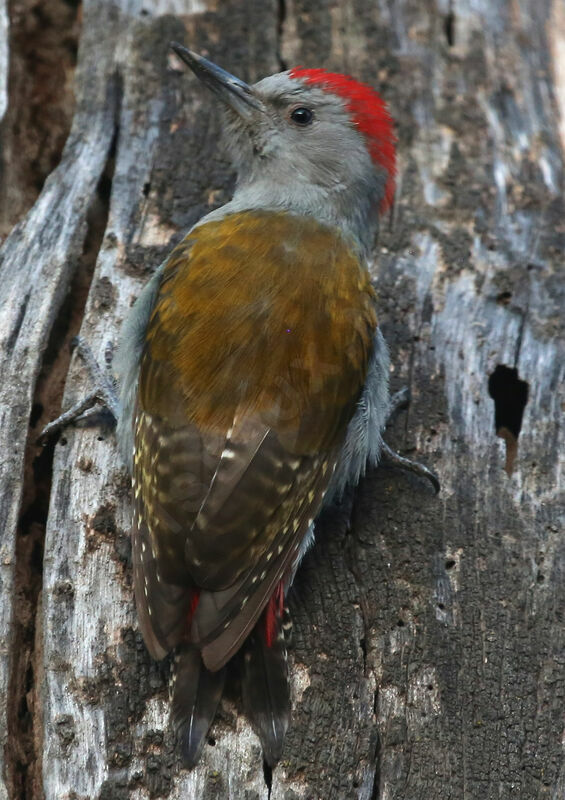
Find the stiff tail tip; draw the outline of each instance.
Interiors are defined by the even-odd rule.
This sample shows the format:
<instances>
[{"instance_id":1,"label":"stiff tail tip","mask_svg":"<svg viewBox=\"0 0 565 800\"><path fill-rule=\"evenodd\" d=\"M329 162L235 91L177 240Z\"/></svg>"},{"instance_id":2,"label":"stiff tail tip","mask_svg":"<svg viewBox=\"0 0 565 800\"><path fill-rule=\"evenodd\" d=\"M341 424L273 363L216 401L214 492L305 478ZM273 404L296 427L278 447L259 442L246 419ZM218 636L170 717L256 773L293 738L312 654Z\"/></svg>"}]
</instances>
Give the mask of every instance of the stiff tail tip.
<instances>
[{"instance_id":1,"label":"stiff tail tip","mask_svg":"<svg viewBox=\"0 0 565 800\"><path fill-rule=\"evenodd\" d=\"M223 691L225 679L225 667L216 672L210 672L203 664L199 650L195 646L186 644L177 648L174 658L171 682L171 719L177 735L177 743L184 765L190 769L196 765L200 757L207 734L215 715Z\"/></svg>"},{"instance_id":2,"label":"stiff tail tip","mask_svg":"<svg viewBox=\"0 0 565 800\"><path fill-rule=\"evenodd\" d=\"M242 648L242 691L245 710L250 721L261 742L265 760L269 767L274 767L281 758L285 736L290 720L291 705L286 645L281 624L281 617L277 614L276 637L272 630L262 631L261 620Z\"/></svg>"}]
</instances>

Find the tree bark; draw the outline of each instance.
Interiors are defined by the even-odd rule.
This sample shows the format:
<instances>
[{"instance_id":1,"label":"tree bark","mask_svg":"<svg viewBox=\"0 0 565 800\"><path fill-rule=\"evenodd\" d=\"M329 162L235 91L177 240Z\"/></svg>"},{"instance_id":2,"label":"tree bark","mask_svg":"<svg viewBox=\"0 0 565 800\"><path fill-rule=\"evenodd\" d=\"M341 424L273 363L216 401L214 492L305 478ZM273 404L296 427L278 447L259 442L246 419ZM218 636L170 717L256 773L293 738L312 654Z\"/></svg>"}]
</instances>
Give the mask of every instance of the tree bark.
<instances>
[{"instance_id":1,"label":"tree bark","mask_svg":"<svg viewBox=\"0 0 565 800\"><path fill-rule=\"evenodd\" d=\"M561 0L423 0L269 0L88 0L82 5L26 0L24 15L0 2L0 107L2 158L1 222L18 222L0 249L1 359L0 642L0 800L143 800L153 797L405 800L562 799L565 795L565 646L563 413L565 407L564 282L565 13ZM385 220L371 265L383 330L392 350L392 388L410 387L413 402L386 431L388 444L436 469L443 487L438 498L416 477L382 468L368 474L355 494L320 520L316 546L304 561L291 596L293 717L282 760L272 772L263 766L258 740L243 717L236 684L224 699L199 765L190 773L179 766L167 720L167 666L150 660L138 632L132 596L129 486L111 431L102 424L69 428L54 447L35 444L41 426L89 389L80 361L69 359L68 341L80 330L102 362L134 300L153 270L200 216L230 198L233 171L218 148L219 121L213 97L169 55L169 41L183 41L248 81L299 64L347 72L381 90L397 123L399 165L395 208ZM26 27L39 6L44 16L31 40ZM66 84L64 101L45 89L48 80ZM64 70L43 69L48 54ZM29 132L48 129L39 146Z\"/></svg>"}]
</instances>

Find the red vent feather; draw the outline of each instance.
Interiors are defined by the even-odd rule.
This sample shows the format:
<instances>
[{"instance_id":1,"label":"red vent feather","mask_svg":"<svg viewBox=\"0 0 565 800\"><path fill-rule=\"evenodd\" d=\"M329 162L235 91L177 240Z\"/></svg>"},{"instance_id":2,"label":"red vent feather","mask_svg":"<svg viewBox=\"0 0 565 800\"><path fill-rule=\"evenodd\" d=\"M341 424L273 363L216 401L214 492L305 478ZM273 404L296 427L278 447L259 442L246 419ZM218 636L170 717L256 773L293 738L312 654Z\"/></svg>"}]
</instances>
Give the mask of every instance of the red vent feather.
<instances>
[{"instance_id":1,"label":"red vent feather","mask_svg":"<svg viewBox=\"0 0 565 800\"><path fill-rule=\"evenodd\" d=\"M191 590L190 602L188 612L188 623L191 623L197 608L200 597L200 588L195 588Z\"/></svg>"},{"instance_id":2,"label":"red vent feather","mask_svg":"<svg viewBox=\"0 0 565 800\"><path fill-rule=\"evenodd\" d=\"M297 67L290 70L290 77L332 92L345 100L347 108L352 115L355 124L366 140L371 159L387 172L387 178L384 195L379 210L382 213L388 209L392 203L395 187L396 161L396 139L393 129L393 121L384 102L378 93L368 85L360 83L348 76L329 72L322 68L312 69Z\"/></svg>"},{"instance_id":3,"label":"red vent feather","mask_svg":"<svg viewBox=\"0 0 565 800\"><path fill-rule=\"evenodd\" d=\"M278 631L278 627L284 608L284 584L281 580L275 589L273 594L269 600L264 613L264 629L265 639L267 647L271 647L274 643L276 639Z\"/></svg>"}]
</instances>

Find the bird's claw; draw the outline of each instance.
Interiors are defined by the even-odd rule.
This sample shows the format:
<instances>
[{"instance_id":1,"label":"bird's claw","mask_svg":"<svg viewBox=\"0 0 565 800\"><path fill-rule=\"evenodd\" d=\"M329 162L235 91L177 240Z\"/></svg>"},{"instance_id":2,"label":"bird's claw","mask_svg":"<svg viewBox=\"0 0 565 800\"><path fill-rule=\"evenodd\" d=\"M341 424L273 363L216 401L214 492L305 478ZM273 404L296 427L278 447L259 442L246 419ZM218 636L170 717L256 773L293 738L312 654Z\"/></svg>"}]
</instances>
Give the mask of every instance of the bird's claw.
<instances>
[{"instance_id":1,"label":"bird's claw","mask_svg":"<svg viewBox=\"0 0 565 800\"><path fill-rule=\"evenodd\" d=\"M439 480L433 471L422 464L402 456L390 448L387 444L383 442L382 449L382 454L390 465L398 467L404 470L409 471L430 482L436 494L438 494L441 488Z\"/></svg>"},{"instance_id":2,"label":"bird's claw","mask_svg":"<svg viewBox=\"0 0 565 800\"><path fill-rule=\"evenodd\" d=\"M76 335L72 340L70 345L72 351L76 351L86 367L91 383L95 388L87 395L45 426L38 437L37 443L42 444L49 438L80 418L82 420L99 412L101 407L107 409L116 421L118 414L118 399L113 379L108 375L108 371L101 368L94 355L91 348L84 338ZM110 363L106 354L106 365L109 369Z\"/></svg>"},{"instance_id":3,"label":"bird's claw","mask_svg":"<svg viewBox=\"0 0 565 800\"><path fill-rule=\"evenodd\" d=\"M440 483L438 478L434 472L419 462L413 461L401 455L390 448L387 444L383 442L382 449L382 453L389 464L411 472L427 480L431 483L435 493L438 494L440 490ZM411 399L409 387L405 387L390 397L388 422L395 416L397 412L408 407Z\"/></svg>"}]
</instances>

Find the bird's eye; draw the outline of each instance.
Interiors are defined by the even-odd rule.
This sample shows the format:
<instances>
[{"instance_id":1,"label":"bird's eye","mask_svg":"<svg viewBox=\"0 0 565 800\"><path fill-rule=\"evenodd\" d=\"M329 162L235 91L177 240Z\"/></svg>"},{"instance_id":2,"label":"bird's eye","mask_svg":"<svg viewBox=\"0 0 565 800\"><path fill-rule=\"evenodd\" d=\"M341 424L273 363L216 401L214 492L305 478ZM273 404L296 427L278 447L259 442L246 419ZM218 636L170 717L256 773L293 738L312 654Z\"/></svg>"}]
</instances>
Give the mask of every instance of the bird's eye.
<instances>
[{"instance_id":1,"label":"bird's eye","mask_svg":"<svg viewBox=\"0 0 565 800\"><path fill-rule=\"evenodd\" d=\"M309 108L303 107L297 107L290 113L290 117L292 121L298 125L303 126L309 125L312 121L314 116L313 112Z\"/></svg>"}]
</instances>

